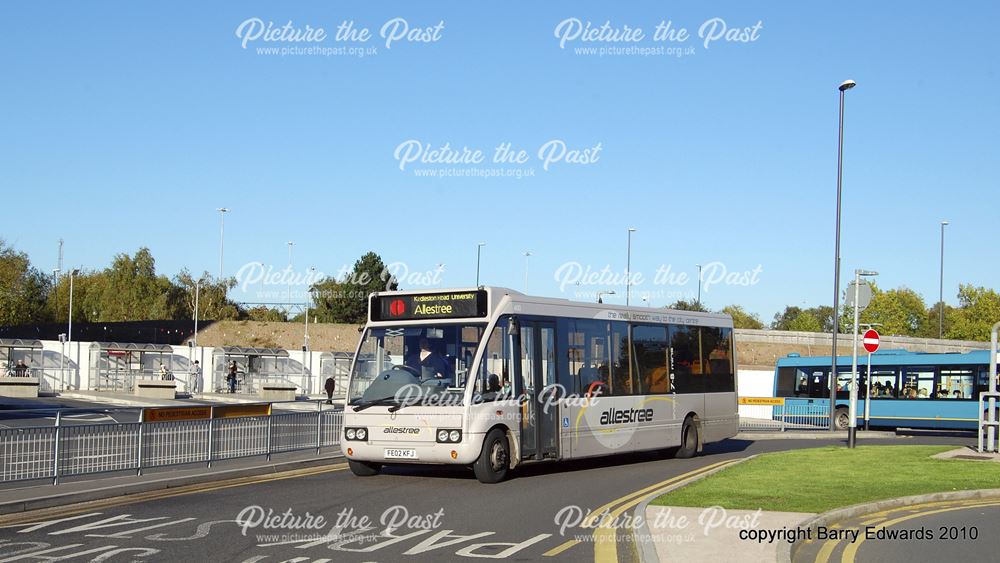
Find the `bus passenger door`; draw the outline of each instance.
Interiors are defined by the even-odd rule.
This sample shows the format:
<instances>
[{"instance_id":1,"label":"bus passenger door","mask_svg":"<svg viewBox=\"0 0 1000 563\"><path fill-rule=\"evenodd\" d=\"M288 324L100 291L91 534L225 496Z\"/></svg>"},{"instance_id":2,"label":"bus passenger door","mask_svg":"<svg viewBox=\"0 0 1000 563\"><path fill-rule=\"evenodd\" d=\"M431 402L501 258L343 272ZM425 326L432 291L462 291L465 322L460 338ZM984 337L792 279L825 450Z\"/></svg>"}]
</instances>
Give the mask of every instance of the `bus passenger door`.
<instances>
[{"instance_id":1,"label":"bus passenger door","mask_svg":"<svg viewBox=\"0 0 1000 563\"><path fill-rule=\"evenodd\" d=\"M556 410L554 406L546 403L549 399L543 390L556 382L555 325L552 323L527 321L520 324L520 371L523 402L521 408L521 454L523 459L540 459L548 457L554 458L558 456L556 437Z\"/></svg>"}]
</instances>

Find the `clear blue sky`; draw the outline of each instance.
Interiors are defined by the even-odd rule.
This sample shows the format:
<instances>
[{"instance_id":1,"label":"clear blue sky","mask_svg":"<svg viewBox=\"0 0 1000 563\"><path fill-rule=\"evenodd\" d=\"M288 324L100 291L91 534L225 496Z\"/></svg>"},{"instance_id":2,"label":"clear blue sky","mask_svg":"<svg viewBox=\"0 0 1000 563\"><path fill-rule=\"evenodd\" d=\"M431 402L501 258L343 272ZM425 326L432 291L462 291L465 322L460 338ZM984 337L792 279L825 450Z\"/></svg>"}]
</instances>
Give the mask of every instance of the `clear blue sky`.
<instances>
[{"instance_id":1,"label":"clear blue sky","mask_svg":"<svg viewBox=\"0 0 1000 563\"><path fill-rule=\"evenodd\" d=\"M702 1L688 2L529 2L490 5L478 2L318 2L213 4L160 2L4 3L0 9L5 25L0 143L1 235L46 271L56 267L57 239L64 238L66 267L104 268L116 253L149 246L162 273L219 269L219 206L226 206L226 275L253 261L284 269L290 240L295 241L293 266L332 273L370 249L419 271L445 264L442 286L466 286L475 282L476 243L483 240L482 282L523 288L525 250L530 250L530 292L571 298L574 288L561 291L554 273L566 262L625 270L626 228L633 225L632 268L647 279L632 291L696 292L697 263L722 262L730 272L761 268L756 286L713 285L702 298L713 309L735 302L769 320L783 306L831 304L839 82L850 77L859 83L847 98L842 246L844 281L857 266L879 270L881 287L909 286L933 303L938 295L939 221L948 218L945 295L954 304L959 283L994 286L1000 277L995 231L1000 153L996 24L1000 11L993 1L941 4L843 2L831 7L810 2ZM401 171L393 151L406 140L486 151L505 141L528 150L534 178L432 178L415 176L416 163ZM323 27L328 36L317 47L377 47L373 57L259 54L257 47L295 47L293 43L250 40L245 50L236 29L253 16L280 25ZM569 18L644 29L638 46L694 48L682 57L577 54L574 48L629 45L571 40L561 49L556 27ZM579 149L601 145L598 162L542 168L535 151L554 138ZM383 44L381 25L398 16L414 28L444 25L436 42ZM762 24L753 42L702 44L698 27L716 16L732 28ZM332 37L344 19L372 30L368 43L339 43ZM650 38L657 23L667 20L692 35L685 42L657 43ZM683 286L653 286L651 278L661 264L692 278Z\"/></svg>"}]
</instances>

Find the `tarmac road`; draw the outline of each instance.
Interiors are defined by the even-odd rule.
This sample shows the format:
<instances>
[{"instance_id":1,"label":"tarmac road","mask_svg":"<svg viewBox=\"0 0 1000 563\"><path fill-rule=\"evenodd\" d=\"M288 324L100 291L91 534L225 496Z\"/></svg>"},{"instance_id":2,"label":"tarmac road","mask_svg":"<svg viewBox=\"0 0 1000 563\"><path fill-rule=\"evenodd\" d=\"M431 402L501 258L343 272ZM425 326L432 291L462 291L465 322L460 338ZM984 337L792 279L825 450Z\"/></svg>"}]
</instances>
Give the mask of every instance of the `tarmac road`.
<instances>
[{"instance_id":1,"label":"tarmac road","mask_svg":"<svg viewBox=\"0 0 1000 563\"><path fill-rule=\"evenodd\" d=\"M28 514L0 518L0 562L66 557L68 561L237 561L246 563L352 561L434 561L482 558L579 561L596 559L636 560L636 555L628 536L597 537L594 527L580 526L572 517L603 506L613 509L628 506L629 494L725 461L769 451L824 446L828 440L763 440L754 442L735 439L708 446L703 455L683 461L646 454L522 467L511 480L495 485L481 485L468 470L408 466L389 468L381 476L357 478L341 464L249 479L239 482L192 486L193 491L167 490L102 501L90 506L61 507L46 515ZM864 443L935 443L964 445L970 440L949 436L871 440ZM983 529L983 536L995 538L997 529Z\"/></svg>"}]
</instances>

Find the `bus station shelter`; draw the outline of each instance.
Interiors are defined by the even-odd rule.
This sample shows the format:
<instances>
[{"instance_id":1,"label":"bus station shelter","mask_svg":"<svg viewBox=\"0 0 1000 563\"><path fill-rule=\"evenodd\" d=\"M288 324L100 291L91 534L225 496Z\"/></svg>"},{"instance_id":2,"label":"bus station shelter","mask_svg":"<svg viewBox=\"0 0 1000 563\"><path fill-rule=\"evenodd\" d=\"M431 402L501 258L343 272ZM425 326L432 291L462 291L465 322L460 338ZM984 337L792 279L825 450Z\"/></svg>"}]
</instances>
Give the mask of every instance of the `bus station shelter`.
<instances>
[{"instance_id":1,"label":"bus station shelter","mask_svg":"<svg viewBox=\"0 0 1000 563\"><path fill-rule=\"evenodd\" d=\"M40 377L43 365L43 346L41 341L37 340L11 339L0 339L0 376L15 376L18 360L22 360L27 367L25 375Z\"/></svg>"},{"instance_id":2,"label":"bus station shelter","mask_svg":"<svg viewBox=\"0 0 1000 563\"><path fill-rule=\"evenodd\" d=\"M213 387L216 392L227 392L229 388L227 381L230 363L235 362L237 370L236 392L249 394L258 393L264 383L290 383L293 376L297 377L301 376L301 368L292 369L288 352L284 349L231 346L216 347L213 354Z\"/></svg>"},{"instance_id":3,"label":"bus station shelter","mask_svg":"<svg viewBox=\"0 0 1000 563\"><path fill-rule=\"evenodd\" d=\"M321 380L318 382L319 390L323 390L325 383L328 378L333 378L335 382L335 395L341 395L346 393L346 387L348 382L350 370L354 355L346 352L323 352L320 356L320 370Z\"/></svg>"},{"instance_id":4,"label":"bus station shelter","mask_svg":"<svg viewBox=\"0 0 1000 563\"><path fill-rule=\"evenodd\" d=\"M132 392L135 379L160 378L159 369L161 363L170 373L174 372L173 358L174 360L173 348L166 344L123 343L107 342L93 342L90 347L90 368L91 380L95 390L103 391Z\"/></svg>"}]
</instances>

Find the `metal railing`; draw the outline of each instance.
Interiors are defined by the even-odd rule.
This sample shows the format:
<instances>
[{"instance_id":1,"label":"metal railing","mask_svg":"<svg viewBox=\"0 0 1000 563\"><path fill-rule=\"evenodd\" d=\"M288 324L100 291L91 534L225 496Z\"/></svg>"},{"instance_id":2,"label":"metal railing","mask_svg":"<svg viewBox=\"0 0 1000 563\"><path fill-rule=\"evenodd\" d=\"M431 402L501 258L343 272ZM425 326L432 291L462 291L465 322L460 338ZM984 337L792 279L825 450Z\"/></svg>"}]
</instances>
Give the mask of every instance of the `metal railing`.
<instances>
[{"instance_id":1,"label":"metal railing","mask_svg":"<svg viewBox=\"0 0 1000 563\"><path fill-rule=\"evenodd\" d=\"M189 420L145 421L149 410L167 410L162 408L69 409L31 409L5 412L6 419L23 424L0 429L0 482L48 479L54 484L64 477L124 471L133 471L140 476L145 469L188 464L205 464L210 467L216 461L257 456L270 458L272 454L314 449L318 454L323 447L338 446L343 412L318 401L311 401L241 404L240 409L260 405L267 415L216 417L222 410L233 406L192 404L168 408L198 411L202 418Z\"/></svg>"},{"instance_id":2,"label":"metal railing","mask_svg":"<svg viewBox=\"0 0 1000 563\"><path fill-rule=\"evenodd\" d=\"M825 429L829 428L829 415L828 408L823 405L779 404L781 405L739 405L739 430L744 431L774 430L778 431Z\"/></svg>"}]
</instances>

